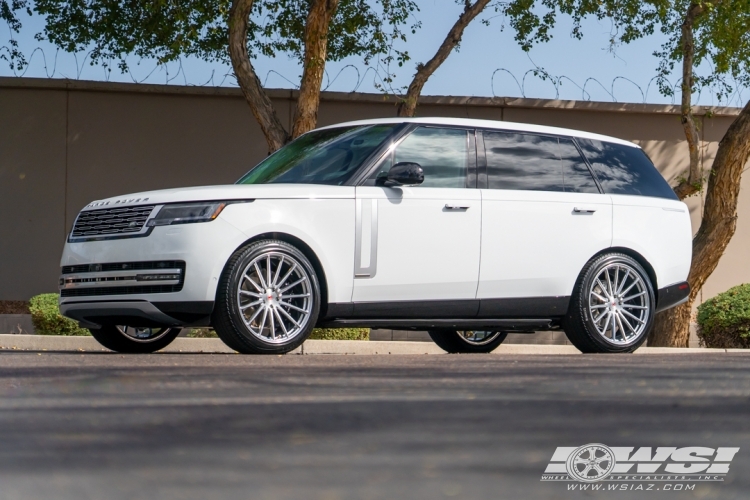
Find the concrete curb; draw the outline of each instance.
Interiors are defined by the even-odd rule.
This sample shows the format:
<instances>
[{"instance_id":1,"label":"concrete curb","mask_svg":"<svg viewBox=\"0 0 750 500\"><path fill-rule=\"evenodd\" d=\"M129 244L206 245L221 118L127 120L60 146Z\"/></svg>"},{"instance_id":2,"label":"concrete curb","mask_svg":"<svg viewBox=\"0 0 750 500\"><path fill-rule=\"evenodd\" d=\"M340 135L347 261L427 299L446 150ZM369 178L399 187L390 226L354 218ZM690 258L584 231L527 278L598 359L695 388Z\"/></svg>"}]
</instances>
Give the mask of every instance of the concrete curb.
<instances>
[{"instance_id":1,"label":"concrete curb","mask_svg":"<svg viewBox=\"0 0 750 500\"><path fill-rule=\"evenodd\" d=\"M355 341L309 340L290 354L319 354L362 355L404 354L408 355L445 354L436 344L424 342L388 341ZM10 335L2 334L0 338L0 349L25 351L110 352L91 337L78 337L27 335ZM168 353L205 353L226 354L235 352L215 338L178 338L161 352ZM524 354L549 355L562 355L581 354L575 347L567 345L535 345L510 344L499 346L493 354L519 355ZM743 352L749 353L750 350L736 349L676 348L641 347L635 354L681 354Z\"/></svg>"}]
</instances>

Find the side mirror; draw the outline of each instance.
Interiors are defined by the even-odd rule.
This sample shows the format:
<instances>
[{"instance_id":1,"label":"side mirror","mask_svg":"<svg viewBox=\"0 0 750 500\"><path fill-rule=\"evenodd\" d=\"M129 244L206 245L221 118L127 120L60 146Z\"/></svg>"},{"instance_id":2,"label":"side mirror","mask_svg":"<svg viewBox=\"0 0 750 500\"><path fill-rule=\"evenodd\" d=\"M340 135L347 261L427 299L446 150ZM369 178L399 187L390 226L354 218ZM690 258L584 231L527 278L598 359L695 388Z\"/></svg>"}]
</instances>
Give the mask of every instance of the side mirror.
<instances>
[{"instance_id":1,"label":"side mirror","mask_svg":"<svg viewBox=\"0 0 750 500\"><path fill-rule=\"evenodd\" d=\"M386 180L397 185L418 185L424 182L424 173L422 168L418 163L408 162L400 162L392 166L387 175Z\"/></svg>"}]
</instances>

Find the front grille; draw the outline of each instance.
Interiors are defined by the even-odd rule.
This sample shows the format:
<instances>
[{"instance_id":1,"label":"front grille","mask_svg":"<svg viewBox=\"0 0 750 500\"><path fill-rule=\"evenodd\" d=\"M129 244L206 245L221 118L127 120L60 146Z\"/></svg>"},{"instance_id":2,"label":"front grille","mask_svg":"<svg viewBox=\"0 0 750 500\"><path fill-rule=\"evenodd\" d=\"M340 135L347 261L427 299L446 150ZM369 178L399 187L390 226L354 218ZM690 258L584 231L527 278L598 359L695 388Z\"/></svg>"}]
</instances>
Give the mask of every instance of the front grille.
<instances>
[{"instance_id":1,"label":"front grille","mask_svg":"<svg viewBox=\"0 0 750 500\"><path fill-rule=\"evenodd\" d=\"M86 238L100 236L126 235L140 232L142 228L156 205L142 205L140 206L110 208L98 210L84 211L79 213L70 236L72 238Z\"/></svg>"},{"instance_id":2,"label":"front grille","mask_svg":"<svg viewBox=\"0 0 750 500\"><path fill-rule=\"evenodd\" d=\"M91 272L102 272L128 270L153 270L175 268L180 268L184 269L185 265L184 261L147 261L145 262L130 262L114 263L92 264L75 265L62 267L62 274L67 274Z\"/></svg>"},{"instance_id":3,"label":"front grille","mask_svg":"<svg viewBox=\"0 0 750 500\"><path fill-rule=\"evenodd\" d=\"M72 274L79 275L83 273L100 273L93 276L101 276L101 272L150 270L169 269L180 269L179 284L164 284L160 285L154 284L138 286L114 286L75 288L64 288L60 290L61 297L71 297L136 294L172 293L181 291L184 284L186 264L184 261L148 261L144 262L128 262L63 266L62 271L63 276ZM112 279L113 284L118 280Z\"/></svg>"},{"instance_id":4,"label":"front grille","mask_svg":"<svg viewBox=\"0 0 750 500\"><path fill-rule=\"evenodd\" d=\"M177 285L160 285L138 286L114 287L91 288L79 289L67 289L61 290L61 297L67 297L96 296L113 295L143 294L162 293L171 293L180 291L182 288L182 284Z\"/></svg>"}]
</instances>

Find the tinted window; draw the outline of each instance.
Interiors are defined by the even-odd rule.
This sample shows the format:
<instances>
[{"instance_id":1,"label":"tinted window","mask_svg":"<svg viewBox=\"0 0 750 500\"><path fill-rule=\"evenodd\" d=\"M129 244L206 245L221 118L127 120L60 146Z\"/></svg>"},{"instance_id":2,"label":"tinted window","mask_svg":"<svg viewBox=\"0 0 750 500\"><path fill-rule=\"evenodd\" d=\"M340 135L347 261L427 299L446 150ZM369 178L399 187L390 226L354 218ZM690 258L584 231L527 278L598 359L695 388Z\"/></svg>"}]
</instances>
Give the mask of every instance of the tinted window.
<instances>
[{"instance_id":1,"label":"tinted window","mask_svg":"<svg viewBox=\"0 0 750 500\"><path fill-rule=\"evenodd\" d=\"M418 127L398 145L393 154L382 163L373 178L386 176L388 171L392 165L402 162L412 162L417 163L423 168L425 180L419 187L462 188L466 187L469 154L468 149L468 137L467 130L425 127Z\"/></svg>"},{"instance_id":2,"label":"tinted window","mask_svg":"<svg viewBox=\"0 0 750 500\"><path fill-rule=\"evenodd\" d=\"M599 190L594 180L588 167L581 156L579 151L571 139L559 138L559 145L562 164L564 186L566 192L593 193L599 193Z\"/></svg>"},{"instance_id":3,"label":"tinted window","mask_svg":"<svg viewBox=\"0 0 750 500\"><path fill-rule=\"evenodd\" d=\"M562 164L559 154L558 138L529 134L483 131L486 154L488 183L488 187L492 189L549 191L564 191Z\"/></svg>"},{"instance_id":4,"label":"tinted window","mask_svg":"<svg viewBox=\"0 0 750 500\"><path fill-rule=\"evenodd\" d=\"M577 139L586 157L592 165L597 177L605 192L611 194L623 194L678 199L674 192L646 155L640 148L624 145L585 139Z\"/></svg>"},{"instance_id":5,"label":"tinted window","mask_svg":"<svg viewBox=\"0 0 750 500\"><path fill-rule=\"evenodd\" d=\"M354 174L368 156L386 140L396 125L374 125L317 130L303 135L264 160L239 180L237 184L293 183L342 185Z\"/></svg>"}]
</instances>

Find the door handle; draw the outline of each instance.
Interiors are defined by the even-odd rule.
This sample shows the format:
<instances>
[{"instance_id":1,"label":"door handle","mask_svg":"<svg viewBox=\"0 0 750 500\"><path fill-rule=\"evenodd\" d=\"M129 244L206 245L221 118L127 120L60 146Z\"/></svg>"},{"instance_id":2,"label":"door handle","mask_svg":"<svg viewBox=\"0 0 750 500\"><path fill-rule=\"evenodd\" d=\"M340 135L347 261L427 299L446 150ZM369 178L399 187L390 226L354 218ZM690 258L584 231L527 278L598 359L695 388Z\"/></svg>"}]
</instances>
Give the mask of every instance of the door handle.
<instances>
[{"instance_id":1,"label":"door handle","mask_svg":"<svg viewBox=\"0 0 750 500\"><path fill-rule=\"evenodd\" d=\"M574 207L573 212L579 214L592 214L596 212L596 209L591 208L579 207Z\"/></svg>"},{"instance_id":2,"label":"door handle","mask_svg":"<svg viewBox=\"0 0 750 500\"><path fill-rule=\"evenodd\" d=\"M445 209L448 210L468 210L471 206L459 205L445 204Z\"/></svg>"}]
</instances>

